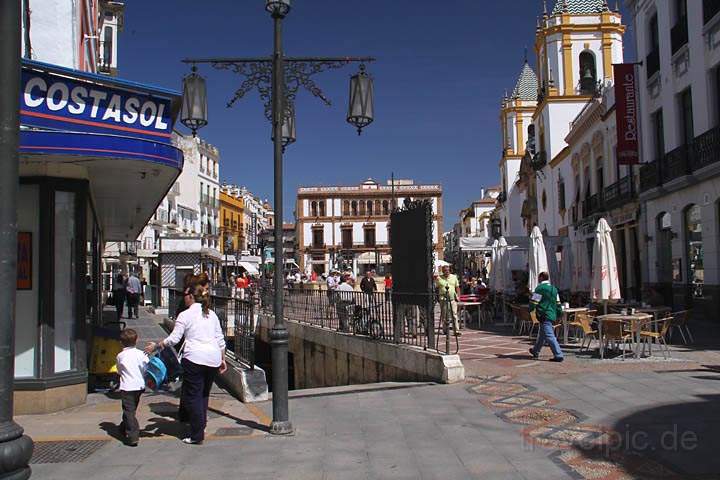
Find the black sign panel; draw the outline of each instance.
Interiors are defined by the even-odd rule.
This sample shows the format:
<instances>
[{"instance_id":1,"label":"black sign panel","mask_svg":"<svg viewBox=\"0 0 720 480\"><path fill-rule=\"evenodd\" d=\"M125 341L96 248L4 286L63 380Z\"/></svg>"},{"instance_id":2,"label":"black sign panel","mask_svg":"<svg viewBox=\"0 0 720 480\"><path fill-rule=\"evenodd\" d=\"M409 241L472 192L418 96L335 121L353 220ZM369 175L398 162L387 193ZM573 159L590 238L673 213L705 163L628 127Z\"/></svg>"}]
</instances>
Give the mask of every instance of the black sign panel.
<instances>
[{"instance_id":1,"label":"black sign panel","mask_svg":"<svg viewBox=\"0 0 720 480\"><path fill-rule=\"evenodd\" d=\"M433 254L432 227L432 207L428 201L417 201L407 203L403 209L393 212L391 216L391 238L392 260L393 291L402 294L430 294L432 289Z\"/></svg>"}]
</instances>

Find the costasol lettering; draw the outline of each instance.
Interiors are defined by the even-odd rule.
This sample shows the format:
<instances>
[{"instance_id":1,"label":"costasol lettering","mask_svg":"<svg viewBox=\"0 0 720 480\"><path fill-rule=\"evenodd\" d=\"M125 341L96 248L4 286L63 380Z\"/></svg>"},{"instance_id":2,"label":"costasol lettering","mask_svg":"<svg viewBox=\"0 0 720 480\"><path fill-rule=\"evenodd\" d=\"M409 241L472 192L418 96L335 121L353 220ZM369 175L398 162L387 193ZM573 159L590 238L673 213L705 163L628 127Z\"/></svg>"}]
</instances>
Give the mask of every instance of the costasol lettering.
<instances>
[{"instance_id":1,"label":"costasol lettering","mask_svg":"<svg viewBox=\"0 0 720 480\"><path fill-rule=\"evenodd\" d=\"M132 96L123 99L120 94L78 86L70 88L63 82L54 82L49 84L42 77L32 77L26 83L23 95L23 105L29 109L38 109L44 105L51 113L65 111L70 116L85 115L100 121L111 121L119 124L140 126L164 131L168 129L168 125L163 119L166 107L164 103L157 102Z\"/></svg>"}]
</instances>

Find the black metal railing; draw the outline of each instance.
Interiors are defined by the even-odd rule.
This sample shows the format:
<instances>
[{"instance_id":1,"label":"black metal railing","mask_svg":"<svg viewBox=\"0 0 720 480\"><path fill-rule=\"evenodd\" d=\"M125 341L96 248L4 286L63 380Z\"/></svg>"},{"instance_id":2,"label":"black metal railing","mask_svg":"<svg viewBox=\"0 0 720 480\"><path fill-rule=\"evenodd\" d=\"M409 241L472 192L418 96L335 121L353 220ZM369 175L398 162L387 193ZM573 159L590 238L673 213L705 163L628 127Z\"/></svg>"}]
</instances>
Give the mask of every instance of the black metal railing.
<instances>
[{"instance_id":1,"label":"black metal railing","mask_svg":"<svg viewBox=\"0 0 720 480\"><path fill-rule=\"evenodd\" d=\"M690 169L694 171L716 162L720 159L720 128L713 128L695 138L692 147L692 154L690 160Z\"/></svg>"},{"instance_id":2,"label":"black metal railing","mask_svg":"<svg viewBox=\"0 0 720 480\"><path fill-rule=\"evenodd\" d=\"M675 26L671 30L671 51L673 55L688 43L688 25L686 17L681 17L678 21Z\"/></svg>"},{"instance_id":3,"label":"black metal railing","mask_svg":"<svg viewBox=\"0 0 720 480\"><path fill-rule=\"evenodd\" d=\"M687 174L691 173L690 167L689 154L691 150L691 145L683 145L667 153L661 161L660 169L664 180L665 181L683 176Z\"/></svg>"},{"instance_id":4,"label":"black metal railing","mask_svg":"<svg viewBox=\"0 0 720 480\"><path fill-rule=\"evenodd\" d=\"M635 198L635 188L632 174L622 178L618 181L610 185L604 189L603 195L604 209L611 209L619 207L632 200Z\"/></svg>"},{"instance_id":5,"label":"black metal railing","mask_svg":"<svg viewBox=\"0 0 720 480\"><path fill-rule=\"evenodd\" d=\"M720 11L720 0L703 0L703 16L704 24L709 23Z\"/></svg>"},{"instance_id":6,"label":"black metal railing","mask_svg":"<svg viewBox=\"0 0 720 480\"><path fill-rule=\"evenodd\" d=\"M643 192L659 186L662 182L662 178L660 174L660 162L656 160L641 165L639 172L640 191Z\"/></svg>"},{"instance_id":7,"label":"black metal railing","mask_svg":"<svg viewBox=\"0 0 720 480\"><path fill-rule=\"evenodd\" d=\"M661 185L672 180L692 173L714 163L720 161L720 125L698 136L689 143L673 150L660 159L643 165L640 170L640 191L643 192Z\"/></svg>"},{"instance_id":8,"label":"black metal railing","mask_svg":"<svg viewBox=\"0 0 720 480\"><path fill-rule=\"evenodd\" d=\"M435 318L428 319L429 299L434 310L434 300L426 296L394 293L387 295L383 292L366 293L354 291L335 291L295 288L284 290L284 311L286 319L340 332L366 336L379 341L428 348L428 330L433 328Z\"/></svg>"},{"instance_id":9,"label":"black metal railing","mask_svg":"<svg viewBox=\"0 0 720 480\"><path fill-rule=\"evenodd\" d=\"M235 298L230 296L216 295L210 295L211 309L218 317L225 339L226 351L237 360L244 363L251 368L254 368L255 360L255 331L256 327L255 304L253 295L249 293L247 299ZM182 291L171 287L162 288L158 296L160 300L156 306L168 307L168 317L175 320L178 315L184 309L183 305L184 299Z\"/></svg>"},{"instance_id":10,"label":"black metal railing","mask_svg":"<svg viewBox=\"0 0 720 480\"><path fill-rule=\"evenodd\" d=\"M646 70L648 79L652 77L656 73L660 70L660 62L659 49L656 49L652 51L647 55L646 60Z\"/></svg>"}]
</instances>

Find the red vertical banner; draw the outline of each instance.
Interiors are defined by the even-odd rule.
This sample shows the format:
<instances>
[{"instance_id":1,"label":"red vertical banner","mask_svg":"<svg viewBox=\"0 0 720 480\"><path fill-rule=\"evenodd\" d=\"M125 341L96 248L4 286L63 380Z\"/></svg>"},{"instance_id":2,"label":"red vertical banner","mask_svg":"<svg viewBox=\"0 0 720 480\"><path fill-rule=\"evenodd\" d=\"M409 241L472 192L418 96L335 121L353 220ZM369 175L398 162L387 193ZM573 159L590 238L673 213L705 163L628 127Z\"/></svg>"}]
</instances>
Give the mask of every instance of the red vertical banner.
<instances>
[{"instance_id":1,"label":"red vertical banner","mask_svg":"<svg viewBox=\"0 0 720 480\"><path fill-rule=\"evenodd\" d=\"M635 64L614 64L615 101L617 137L617 156L619 165L633 165L639 163L639 116L637 92L637 78Z\"/></svg>"}]
</instances>

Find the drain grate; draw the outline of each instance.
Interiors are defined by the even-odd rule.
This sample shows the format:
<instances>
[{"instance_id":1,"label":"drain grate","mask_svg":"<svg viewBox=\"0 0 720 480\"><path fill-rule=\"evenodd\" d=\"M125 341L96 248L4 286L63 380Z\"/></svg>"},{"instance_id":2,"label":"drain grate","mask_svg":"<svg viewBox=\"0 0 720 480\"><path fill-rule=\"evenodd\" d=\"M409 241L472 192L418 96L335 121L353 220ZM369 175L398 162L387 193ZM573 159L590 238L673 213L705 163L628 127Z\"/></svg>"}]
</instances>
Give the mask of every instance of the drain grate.
<instances>
[{"instance_id":1,"label":"drain grate","mask_svg":"<svg viewBox=\"0 0 720 480\"><path fill-rule=\"evenodd\" d=\"M251 435L254 429L246 426L241 427L228 427L220 428L216 431L214 435L218 437L246 436Z\"/></svg>"},{"instance_id":2,"label":"drain grate","mask_svg":"<svg viewBox=\"0 0 720 480\"><path fill-rule=\"evenodd\" d=\"M35 464L66 463L78 463L82 462L105 445L108 442L104 440L81 440L77 441L57 441L35 442L33 453L30 463Z\"/></svg>"}]
</instances>

